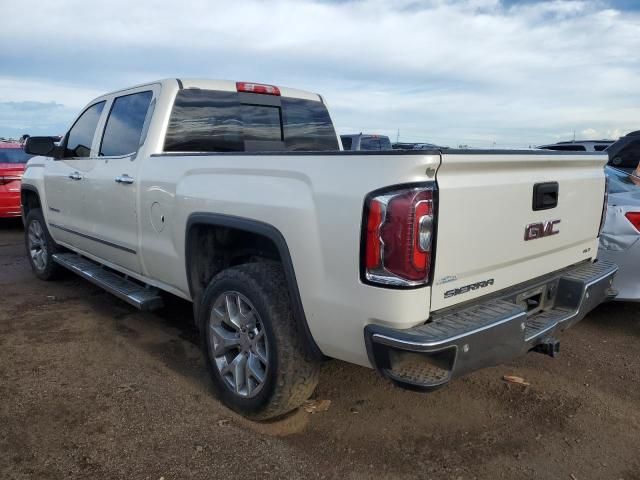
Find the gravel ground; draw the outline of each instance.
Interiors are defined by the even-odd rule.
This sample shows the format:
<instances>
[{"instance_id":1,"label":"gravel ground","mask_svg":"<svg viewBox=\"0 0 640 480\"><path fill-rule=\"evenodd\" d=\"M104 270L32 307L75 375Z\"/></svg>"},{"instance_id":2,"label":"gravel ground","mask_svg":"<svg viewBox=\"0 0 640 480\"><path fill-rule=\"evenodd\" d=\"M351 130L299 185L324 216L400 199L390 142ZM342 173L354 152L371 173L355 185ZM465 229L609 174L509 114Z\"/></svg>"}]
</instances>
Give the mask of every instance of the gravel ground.
<instances>
[{"instance_id":1,"label":"gravel ground","mask_svg":"<svg viewBox=\"0 0 640 480\"><path fill-rule=\"evenodd\" d=\"M0 478L124 478L128 479L237 478L408 478L459 479L485 478L612 479L640 479L640 304L613 303L601 306L573 329L562 335L562 354L557 360L533 353L510 364L473 373L430 395L398 390L370 370L337 361L325 362L315 398L332 401L328 411L310 414L300 410L284 420L265 425L248 422L224 408L213 396L192 322L190 305L177 300L158 313L141 313L73 275L52 284L39 281L31 273L25 256L20 222L1 221L0 230ZM528 387L504 383L502 375L519 375L532 384Z\"/></svg>"}]
</instances>

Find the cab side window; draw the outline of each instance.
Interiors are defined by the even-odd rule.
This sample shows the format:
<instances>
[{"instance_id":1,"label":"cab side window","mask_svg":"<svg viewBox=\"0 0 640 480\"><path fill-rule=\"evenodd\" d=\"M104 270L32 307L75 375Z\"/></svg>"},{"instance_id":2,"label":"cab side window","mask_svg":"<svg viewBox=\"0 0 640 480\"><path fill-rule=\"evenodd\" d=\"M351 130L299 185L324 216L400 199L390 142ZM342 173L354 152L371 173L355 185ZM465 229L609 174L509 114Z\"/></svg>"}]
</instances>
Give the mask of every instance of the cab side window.
<instances>
[{"instance_id":1,"label":"cab side window","mask_svg":"<svg viewBox=\"0 0 640 480\"><path fill-rule=\"evenodd\" d=\"M91 152L91 146L99 119L106 102L102 101L91 106L79 117L67 135L64 157L67 158L89 157Z\"/></svg>"},{"instance_id":2,"label":"cab side window","mask_svg":"<svg viewBox=\"0 0 640 480\"><path fill-rule=\"evenodd\" d=\"M153 95L152 91L145 91L115 98L104 131L99 156L121 156L137 152L141 142L141 137L146 117Z\"/></svg>"}]
</instances>

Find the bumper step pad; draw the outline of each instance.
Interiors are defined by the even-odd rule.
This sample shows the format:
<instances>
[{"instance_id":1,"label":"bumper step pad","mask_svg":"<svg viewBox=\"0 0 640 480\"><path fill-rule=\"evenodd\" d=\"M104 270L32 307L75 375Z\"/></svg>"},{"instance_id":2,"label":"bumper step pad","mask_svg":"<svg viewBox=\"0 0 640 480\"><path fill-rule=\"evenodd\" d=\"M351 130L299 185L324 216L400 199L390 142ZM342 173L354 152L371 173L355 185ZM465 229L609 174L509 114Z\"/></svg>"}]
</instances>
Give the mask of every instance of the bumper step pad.
<instances>
[{"instance_id":1,"label":"bumper step pad","mask_svg":"<svg viewBox=\"0 0 640 480\"><path fill-rule=\"evenodd\" d=\"M370 360L382 374L400 385L408 388L423 389L436 388L446 383L452 378L477 369L506 362L523 354L544 342L556 332L566 329L581 319L597 305L612 297L611 284L617 269L617 265L606 262L596 262L581 265L547 277L543 281L535 280L507 293L502 297L475 303L441 315L435 314L430 322L410 329L398 330L376 325L368 325L365 329L365 339ZM528 315L525 307L514 300L519 292L541 285L550 284L557 290L554 304L542 311Z\"/></svg>"},{"instance_id":2,"label":"bumper step pad","mask_svg":"<svg viewBox=\"0 0 640 480\"><path fill-rule=\"evenodd\" d=\"M161 296L159 290L133 281L113 271L108 270L99 264L79 255L71 253L60 253L52 255L55 262L108 291L122 300L141 310L153 310L163 306L163 301Z\"/></svg>"}]
</instances>

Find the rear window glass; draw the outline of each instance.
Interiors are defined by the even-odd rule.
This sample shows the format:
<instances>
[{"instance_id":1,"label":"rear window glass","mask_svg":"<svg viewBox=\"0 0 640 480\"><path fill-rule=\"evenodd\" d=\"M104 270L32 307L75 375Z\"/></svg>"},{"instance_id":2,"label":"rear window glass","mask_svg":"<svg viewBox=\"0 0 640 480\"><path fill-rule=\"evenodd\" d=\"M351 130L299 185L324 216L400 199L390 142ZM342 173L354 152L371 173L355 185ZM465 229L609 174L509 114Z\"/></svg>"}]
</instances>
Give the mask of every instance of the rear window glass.
<instances>
[{"instance_id":1,"label":"rear window glass","mask_svg":"<svg viewBox=\"0 0 640 480\"><path fill-rule=\"evenodd\" d=\"M33 155L27 154L20 148L0 148L0 163L9 163L22 164L27 162Z\"/></svg>"},{"instance_id":2,"label":"rear window glass","mask_svg":"<svg viewBox=\"0 0 640 480\"><path fill-rule=\"evenodd\" d=\"M280 106L242 103L238 93L195 89L184 89L178 93L171 116L165 140L164 150L168 152L228 152L259 151L262 142L265 150L308 151L339 150L336 134L325 106L321 102L283 97L279 98Z\"/></svg>"},{"instance_id":3,"label":"rear window glass","mask_svg":"<svg viewBox=\"0 0 640 480\"><path fill-rule=\"evenodd\" d=\"M339 150L337 136L328 112L324 104L318 101L282 97L284 132L284 138L286 149L290 151L316 151Z\"/></svg>"},{"instance_id":4,"label":"rear window glass","mask_svg":"<svg viewBox=\"0 0 640 480\"><path fill-rule=\"evenodd\" d=\"M193 152L197 151L214 152L238 152L244 149L243 141L240 104L237 94L232 92L214 92L196 89L187 89L179 92L176 98L170 120L165 140L165 151L180 151Z\"/></svg>"},{"instance_id":5,"label":"rear window glass","mask_svg":"<svg viewBox=\"0 0 640 480\"><path fill-rule=\"evenodd\" d=\"M367 151L376 150L390 150L392 149L390 141L387 136L364 136L361 138L360 149L363 150L369 150Z\"/></svg>"},{"instance_id":6,"label":"rear window glass","mask_svg":"<svg viewBox=\"0 0 640 480\"><path fill-rule=\"evenodd\" d=\"M606 145L595 145L594 147L595 151L602 151L606 150L609 146L608 144Z\"/></svg>"},{"instance_id":7,"label":"rear window glass","mask_svg":"<svg viewBox=\"0 0 640 480\"><path fill-rule=\"evenodd\" d=\"M245 140L263 141L282 141L283 139L280 108L276 106L267 106L261 105L243 104L241 107L243 132Z\"/></svg>"}]
</instances>

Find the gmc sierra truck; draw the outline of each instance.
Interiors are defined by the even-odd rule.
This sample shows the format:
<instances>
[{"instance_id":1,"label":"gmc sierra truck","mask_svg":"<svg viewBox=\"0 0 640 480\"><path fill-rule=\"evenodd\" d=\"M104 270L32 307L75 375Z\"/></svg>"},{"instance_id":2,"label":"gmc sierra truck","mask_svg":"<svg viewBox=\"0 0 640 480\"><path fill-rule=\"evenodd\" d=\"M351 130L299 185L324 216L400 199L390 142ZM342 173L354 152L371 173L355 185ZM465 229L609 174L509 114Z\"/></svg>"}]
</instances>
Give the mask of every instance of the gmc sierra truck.
<instances>
[{"instance_id":1,"label":"gmc sierra truck","mask_svg":"<svg viewBox=\"0 0 640 480\"><path fill-rule=\"evenodd\" d=\"M343 152L322 96L304 91L247 82L167 79L107 94L88 103L58 146L48 137L30 137L25 151L34 154L23 177L21 194L28 257L37 278L51 280L65 267L142 310L160 309L167 292L192 302L215 392L227 406L258 421L282 415L298 407L314 392L321 360L331 357L373 368L400 386L430 391L471 370L502 363L532 350L555 355L560 347L555 334L579 321L598 304L615 295L611 285L617 266L595 259L604 212L606 155L541 151L487 151L443 150Z\"/></svg>"}]
</instances>

